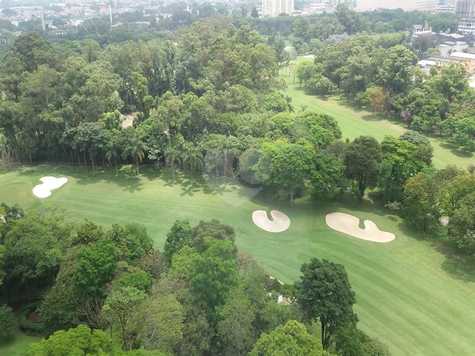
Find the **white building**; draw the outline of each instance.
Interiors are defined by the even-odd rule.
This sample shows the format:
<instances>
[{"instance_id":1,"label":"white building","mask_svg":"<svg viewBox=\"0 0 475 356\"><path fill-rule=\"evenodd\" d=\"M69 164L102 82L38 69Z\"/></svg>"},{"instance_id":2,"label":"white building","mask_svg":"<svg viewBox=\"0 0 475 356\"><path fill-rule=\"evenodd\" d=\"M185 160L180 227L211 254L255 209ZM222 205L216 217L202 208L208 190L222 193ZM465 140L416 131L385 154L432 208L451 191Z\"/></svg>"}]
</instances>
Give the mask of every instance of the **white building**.
<instances>
[{"instance_id":1,"label":"white building","mask_svg":"<svg viewBox=\"0 0 475 356\"><path fill-rule=\"evenodd\" d=\"M416 0L416 9L420 11L424 11L437 13L446 12L455 12L455 4L456 6L455 0Z\"/></svg>"},{"instance_id":2,"label":"white building","mask_svg":"<svg viewBox=\"0 0 475 356\"><path fill-rule=\"evenodd\" d=\"M275 17L279 16L283 14L288 15L292 15L294 11L294 0L263 0L262 5L262 16Z\"/></svg>"}]
</instances>

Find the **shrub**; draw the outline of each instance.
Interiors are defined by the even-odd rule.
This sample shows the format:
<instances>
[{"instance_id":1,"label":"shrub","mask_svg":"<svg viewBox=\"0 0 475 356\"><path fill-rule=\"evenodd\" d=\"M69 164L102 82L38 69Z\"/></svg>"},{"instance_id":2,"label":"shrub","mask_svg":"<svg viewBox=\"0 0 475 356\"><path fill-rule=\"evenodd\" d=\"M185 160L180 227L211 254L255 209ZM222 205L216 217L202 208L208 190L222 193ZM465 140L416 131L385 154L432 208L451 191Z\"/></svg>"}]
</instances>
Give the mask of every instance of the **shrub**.
<instances>
[{"instance_id":1,"label":"shrub","mask_svg":"<svg viewBox=\"0 0 475 356\"><path fill-rule=\"evenodd\" d=\"M15 316L11 308L6 305L0 305L0 341L4 341L12 338L15 334L17 328L17 324Z\"/></svg>"}]
</instances>

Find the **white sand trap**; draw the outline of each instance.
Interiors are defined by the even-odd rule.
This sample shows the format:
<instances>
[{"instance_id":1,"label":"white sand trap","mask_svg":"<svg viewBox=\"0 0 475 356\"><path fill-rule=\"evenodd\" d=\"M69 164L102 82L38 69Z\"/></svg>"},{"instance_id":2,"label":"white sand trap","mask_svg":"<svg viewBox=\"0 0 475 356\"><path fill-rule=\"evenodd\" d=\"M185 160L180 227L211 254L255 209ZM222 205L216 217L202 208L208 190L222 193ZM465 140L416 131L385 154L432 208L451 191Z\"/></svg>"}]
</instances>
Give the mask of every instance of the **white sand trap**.
<instances>
[{"instance_id":1,"label":"white sand trap","mask_svg":"<svg viewBox=\"0 0 475 356\"><path fill-rule=\"evenodd\" d=\"M270 214L271 218L269 218L266 211L262 210L258 210L253 212L252 219L255 225L264 230L268 232L277 233L283 232L289 229L291 221L287 215L281 212L276 210L272 210Z\"/></svg>"},{"instance_id":2,"label":"white sand trap","mask_svg":"<svg viewBox=\"0 0 475 356\"><path fill-rule=\"evenodd\" d=\"M329 227L337 231L363 240L382 243L387 243L392 241L397 237L392 233L381 231L375 223L369 220L365 220L364 223L365 228L363 229L359 227L360 219L351 215L343 213L333 213L326 216L326 222Z\"/></svg>"},{"instance_id":3,"label":"white sand trap","mask_svg":"<svg viewBox=\"0 0 475 356\"><path fill-rule=\"evenodd\" d=\"M33 188L33 194L38 198L43 199L47 198L51 196L53 191L58 189L65 185L68 181L68 179L64 177L59 178L47 176L40 179L43 184L38 185Z\"/></svg>"}]
</instances>

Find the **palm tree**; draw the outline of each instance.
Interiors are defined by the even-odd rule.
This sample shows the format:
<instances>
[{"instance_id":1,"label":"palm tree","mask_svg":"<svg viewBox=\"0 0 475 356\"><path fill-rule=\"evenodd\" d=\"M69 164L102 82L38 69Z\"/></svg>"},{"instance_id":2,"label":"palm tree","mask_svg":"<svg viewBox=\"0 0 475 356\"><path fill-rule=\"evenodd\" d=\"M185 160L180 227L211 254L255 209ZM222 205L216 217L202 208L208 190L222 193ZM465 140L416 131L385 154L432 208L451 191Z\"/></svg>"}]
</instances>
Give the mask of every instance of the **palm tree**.
<instances>
[{"instance_id":1,"label":"palm tree","mask_svg":"<svg viewBox=\"0 0 475 356\"><path fill-rule=\"evenodd\" d=\"M145 144L140 139L137 134L134 128L128 128L123 131L125 136L124 141L122 156L123 159L132 159L136 167L136 172L139 173L139 167L140 163L144 160L145 156Z\"/></svg>"},{"instance_id":2,"label":"palm tree","mask_svg":"<svg viewBox=\"0 0 475 356\"><path fill-rule=\"evenodd\" d=\"M191 143L186 142L184 146L183 157L183 163L185 167L193 171L197 171L201 170L204 164L203 155L199 147Z\"/></svg>"}]
</instances>

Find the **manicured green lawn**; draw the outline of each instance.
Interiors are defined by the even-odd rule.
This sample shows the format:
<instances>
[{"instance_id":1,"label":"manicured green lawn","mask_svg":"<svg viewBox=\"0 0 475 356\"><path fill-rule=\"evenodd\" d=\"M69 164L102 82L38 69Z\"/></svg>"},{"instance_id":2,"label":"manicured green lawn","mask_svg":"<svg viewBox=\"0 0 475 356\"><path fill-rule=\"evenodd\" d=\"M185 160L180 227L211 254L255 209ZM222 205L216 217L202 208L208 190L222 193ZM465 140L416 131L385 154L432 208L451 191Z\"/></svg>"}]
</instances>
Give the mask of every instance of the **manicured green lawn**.
<instances>
[{"instance_id":1,"label":"manicured green lawn","mask_svg":"<svg viewBox=\"0 0 475 356\"><path fill-rule=\"evenodd\" d=\"M404 133L407 129L401 125L379 117L371 113L364 111L358 111L344 104L334 97L329 98L324 100L315 96L308 95L295 84L295 80L292 69L285 68L281 72L282 77L289 84L285 91L288 96L292 98L292 103L296 109L304 108L331 115L337 120L344 136L342 137L352 139L364 135L372 136L381 141L386 135L399 136ZM442 140L434 138L430 138L434 151L434 156L433 163L438 168L443 168L449 165L456 165L460 167L465 168L471 165L475 165L475 156L472 154L462 153L452 149Z\"/></svg>"},{"instance_id":2,"label":"manicured green lawn","mask_svg":"<svg viewBox=\"0 0 475 356\"><path fill-rule=\"evenodd\" d=\"M28 336L19 332L16 337L10 342L4 344L0 344L0 355L5 356L23 356L28 349L31 344L40 340L39 337Z\"/></svg>"},{"instance_id":3,"label":"manicured green lawn","mask_svg":"<svg viewBox=\"0 0 475 356\"><path fill-rule=\"evenodd\" d=\"M475 329L475 285L473 276L454 274L455 265L426 241L418 239L404 226L400 219L372 206L355 206L348 204L299 201L293 206L283 203L274 202L261 196L258 190L243 187L234 183L219 184L201 181L179 175L175 185L169 174L158 177L150 171L136 180L117 178L108 173L91 174L86 170L55 166L40 166L32 168L18 168L0 175L0 201L20 204L25 207L55 207L70 218L79 219L87 218L103 224L136 222L145 225L159 247L163 246L166 234L174 220L186 218L196 223L201 219L215 218L236 228L238 248L255 257L267 271L288 283L298 279L300 265L313 257L326 258L345 265L357 296L357 309L362 329L389 345L394 355L472 355L475 349L473 333ZM325 213L342 211L373 220L384 230L394 232L398 237L393 243L382 245L346 237L327 228L324 219ZM258 229L251 221L251 213L258 208L277 208L288 214L292 220L291 228L283 234L270 234ZM31 190L44 175L69 176L70 182L46 201L39 201L33 197Z\"/></svg>"}]
</instances>

